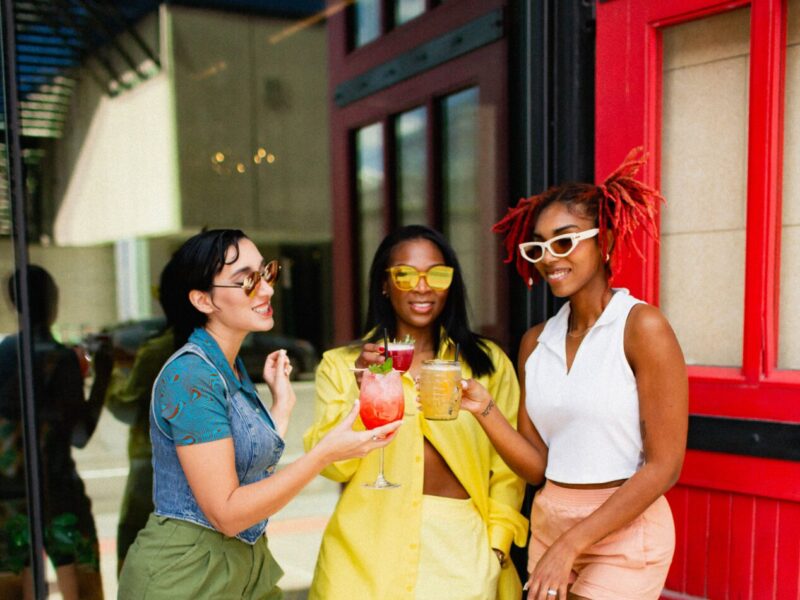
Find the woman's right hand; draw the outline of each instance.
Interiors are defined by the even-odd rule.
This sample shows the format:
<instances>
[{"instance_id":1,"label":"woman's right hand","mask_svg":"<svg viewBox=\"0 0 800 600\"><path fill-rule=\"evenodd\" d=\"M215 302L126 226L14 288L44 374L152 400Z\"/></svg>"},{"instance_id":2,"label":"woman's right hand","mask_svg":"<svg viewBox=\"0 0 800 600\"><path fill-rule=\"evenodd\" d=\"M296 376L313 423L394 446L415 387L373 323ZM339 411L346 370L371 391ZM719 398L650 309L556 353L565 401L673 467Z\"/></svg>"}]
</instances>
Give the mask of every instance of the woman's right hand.
<instances>
[{"instance_id":1,"label":"woman's right hand","mask_svg":"<svg viewBox=\"0 0 800 600\"><path fill-rule=\"evenodd\" d=\"M349 414L321 440L317 447L324 452L328 463L353 458L362 458L372 451L387 446L394 438L398 429L402 423L402 419L371 430L357 431L351 429L359 413L359 402L356 401Z\"/></svg>"},{"instance_id":2,"label":"woman's right hand","mask_svg":"<svg viewBox=\"0 0 800 600\"><path fill-rule=\"evenodd\" d=\"M372 365L381 364L385 361L385 350L382 344L366 343L362 347L362 351L356 359L354 364L356 369L355 376L358 386L360 387L362 376L362 370L367 368Z\"/></svg>"}]
</instances>

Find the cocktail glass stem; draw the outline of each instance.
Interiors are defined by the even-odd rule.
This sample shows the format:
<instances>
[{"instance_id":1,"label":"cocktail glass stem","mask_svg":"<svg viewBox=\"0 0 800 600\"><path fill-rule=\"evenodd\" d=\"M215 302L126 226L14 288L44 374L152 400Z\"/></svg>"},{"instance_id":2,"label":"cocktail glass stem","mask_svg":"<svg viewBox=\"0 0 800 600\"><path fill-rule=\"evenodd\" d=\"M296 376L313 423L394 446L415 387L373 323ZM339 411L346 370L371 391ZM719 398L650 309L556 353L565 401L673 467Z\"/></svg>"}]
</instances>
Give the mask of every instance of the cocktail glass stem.
<instances>
[{"instance_id":1,"label":"cocktail glass stem","mask_svg":"<svg viewBox=\"0 0 800 600\"><path fill-rule=\"evenodd\" d=\"M379 450L379 471L374 483L370 484L364 484L365 487L376 489L386 489L400 487L400 484L389 482L384 475L384 447Z\"/></svg>"}]
</instances>

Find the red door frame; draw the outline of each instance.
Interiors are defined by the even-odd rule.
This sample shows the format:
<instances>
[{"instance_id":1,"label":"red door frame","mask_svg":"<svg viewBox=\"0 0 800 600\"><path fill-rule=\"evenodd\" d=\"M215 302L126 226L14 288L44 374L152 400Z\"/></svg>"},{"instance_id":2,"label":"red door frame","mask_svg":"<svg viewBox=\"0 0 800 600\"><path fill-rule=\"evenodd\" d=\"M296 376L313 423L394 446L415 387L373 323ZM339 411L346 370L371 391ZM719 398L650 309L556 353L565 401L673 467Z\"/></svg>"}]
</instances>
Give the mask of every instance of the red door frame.
<instances>
[{"instance_id":1,"label":"red door frame","mask_svg":"<svg viewBox=\"0 0 800 600\"><path fill-rule=\"evenodd\" d=\"M632 147L644 146L650 157L642 177L651 184L660 186L662 62L661 28L747 6L751 12L751 26L746 237L743 351L741 368L690 367L690 412L694 414L800 423L800 371L777 370L784 83L787 9L785 0L611 0L597 4L596 91L596 178L603 179ZM668 496L676 518L678 543L667 587L691 596L759 598L800 597L800 547L800 463L688 450L680 482ZM630 261L620 272L618 282L650 302L658 305L659 257L657 244L640 238L646 261Z\"/></svg>"},{"instance_id":2,"label":"red door frame","mask_svg":"<svg viewBox=\"0 0 800 600\"><path fill-rule=\"evenodd\" d=\"M661 108L661 28L740 7L751 6L751 70L749 100L749 148L765 150L748 152L746 279L742 368L691 367L692 413L800 423L800 405L796 395L800 389L800 372L776 369L777 356L783 117L783 99L786 33L786 6L784 0L736 0L724 2L709 0L674 0L669 3L641 0L614 0L598 4L596 132L596 176L601 179L615 167L630 148L643 144L650 157L643 177L658 186L660 182ZM631 261L621 270L619 280L649 301L658 305L659 274L658 245L644 240L646 262Z\"/></svg>"},{"instance_id":3,"label":"red door frame","mask_svg":"<svg viewBox=\"0 0 800 600\"><path fill-rule=\"evenodd\" d=\"M481 148L480 163L492 166L494 180L491 184L498 219L507 204L507 38L495 42L340 108L331 102L331 122L333 237L333 259L336 270L333 294L335 316L334 325L334 342L340 343L350 340L358 333L358 294L353 293L360 285L358 279L355 193L353 133L359 128L377 122L384 122L385 155L390 152L390 126L393 116L415 107L427 106L430 132L432 120L436 118L435 100L468 87L478 86L480 107L490 106L496 109L489 124L479 117L479 127L491 126L496 133L493 148ZM348 52L347 11L338 11L331 15L328 24L329 39L330 99L338 85L444 34L505 5L506 0L465 0L442 4L360 48ZM506 304L506 272L498 268L495 281L485 281L487 289L498 290L498 307ZM438 191L434 161L428 159L428 212L437 220L431 199ZM499 311L498 329L490 334L503 340L507 337L507 311ZM393 189L392 173L387 170L384 198L386 208ZM427 137L428 157L435 157L437 140L429 133ZM329 8L339 4L338 0L328 0ZM480 184L482 193L487 189L485 182ZM387 215L386 228L391 219Z\"/></svg>"}]
</instances>

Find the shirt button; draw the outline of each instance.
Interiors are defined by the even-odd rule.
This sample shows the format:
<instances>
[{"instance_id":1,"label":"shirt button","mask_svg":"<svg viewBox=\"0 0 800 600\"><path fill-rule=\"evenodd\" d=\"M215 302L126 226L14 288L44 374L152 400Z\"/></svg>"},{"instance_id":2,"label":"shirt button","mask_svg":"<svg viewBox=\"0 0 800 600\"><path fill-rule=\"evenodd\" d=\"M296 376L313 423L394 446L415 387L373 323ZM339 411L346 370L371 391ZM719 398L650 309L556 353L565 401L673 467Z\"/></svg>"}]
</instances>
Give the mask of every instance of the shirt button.
<instances>
[{"instance_id":1,"label":"shirt button","mask_svg":"<svg viewBox=\"0 0 800 600\"><path fill-rule=\"evenodd\" d=\"M412 550L416 550L418 546L416 543L413 543L409 545L409 548Z\"/></svg>"},{"instance_id":2,"label":"shirt button","mask_svg":"<svg viewBox=\"0 0 800 600\"><path fill-rule=\"evenodd\" d=\"M413 586L411 585L407 585L406 587L406 591L411 592L413 591Z\"/></svg>"},{"instance_id":3,"label":"shirt button","mask_svg":"<svg viewBox=\"0 0 800 600\"><path fill-rule=\"evenodd\" d=\"M416 456L415 459L416 462L420 462L422 461L422 457L420 456Z\"/></svg>"}]
</instances>

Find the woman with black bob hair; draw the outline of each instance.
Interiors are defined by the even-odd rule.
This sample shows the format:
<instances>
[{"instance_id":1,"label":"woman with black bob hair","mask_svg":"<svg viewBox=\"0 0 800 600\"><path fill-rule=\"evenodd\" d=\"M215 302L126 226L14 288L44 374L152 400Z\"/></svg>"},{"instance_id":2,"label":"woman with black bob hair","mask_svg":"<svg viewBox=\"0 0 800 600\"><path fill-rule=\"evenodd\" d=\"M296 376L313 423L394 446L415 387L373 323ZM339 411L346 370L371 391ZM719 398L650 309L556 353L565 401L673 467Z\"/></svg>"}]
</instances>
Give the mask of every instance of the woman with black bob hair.
<instances>
[{"instance_id":1,"label":"woman with black bob hair","mask_svg":"<svg viewBox=\"0 0 800 600\"><path fill-rule=\"evenodd\" d=\"M186 343L167 360L154 384L150 413L154 474L153 487L154 511L128 553L119 580L119 599L245 598L271 599L283 596L276 584L283 572L271 556L265 534L268 518L279 510L331 462L361 456L392 441L397 422L368 432L351 430L357 407L313 450L276 473L295 396L289 381L291 366L283 349L267 355L263 375L274 401L269 409L262 403L238 355L244 336L253 331L268 331L274 325L271 301L280 272L278 260L265 261L253 242L239 230L206 230L183 243L165 270L161 299L174 324L176 338Z\"/></svg>"},{"instance_id":2,"label":"woman with black bob hair","mask_svg":"<svg viewBox=\"0 0 800 600\"><path fill-rule=\"evenodd\" d=\"M500 459L475 421L461 415L454 421L426 420L416 406L415 380L425 359L454 359L457 347L463 375L480 381L499 398L499 408L510 421L516 422L519 390L512 363L496 344L470 330L465 288L457 256L442 234L423 225L408 225L388 235L378 247L370 268L368 312L364 337L357 343L325 352L316 377L315 423L305 435L306 450L316 447L326 433L339 425L359 398L360 369L384 362L384 329L389 340L413 338L414 354L410 368L402 376L405 399L404 425L385 454L387 475L401 486L386 491L363 486L374 479L379 461L371 457L339 461L322 471L324 475L346 485L324 534L309 598L331 600L355 598L431 599L450 598L483 600L520 598L521 585L513 567L505 561L512 541L524 545L527 522L518 512L524 490L521 482Z\"/></svg>"}]
</instances>

